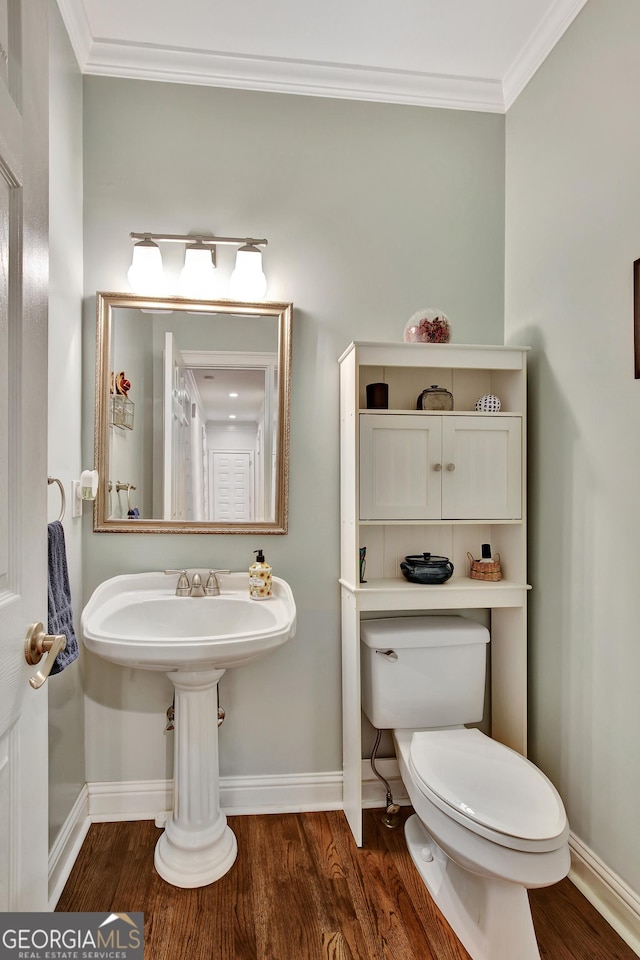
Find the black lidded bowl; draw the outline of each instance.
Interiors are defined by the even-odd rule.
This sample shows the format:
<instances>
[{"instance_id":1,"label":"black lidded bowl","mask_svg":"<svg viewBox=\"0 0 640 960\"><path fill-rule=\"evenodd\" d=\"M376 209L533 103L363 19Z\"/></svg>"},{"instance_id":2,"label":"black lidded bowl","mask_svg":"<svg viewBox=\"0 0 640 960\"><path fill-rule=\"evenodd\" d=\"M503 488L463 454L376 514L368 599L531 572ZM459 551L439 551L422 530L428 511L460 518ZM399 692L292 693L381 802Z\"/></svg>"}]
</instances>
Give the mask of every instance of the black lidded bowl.
<instances>
[{"instance_id":1,"label":"black lidded bowl","mask_svg":"<svg viewBox=\"0 0 640 960\"><path fill-rule=\"evenodd\" d=\"M447 582L451 577L454 571L454 566L448 558L427 553L407 556L400 564L401 570L406 579L410 582L425 585L435 585Z\"/></svg>"}]
</instances>

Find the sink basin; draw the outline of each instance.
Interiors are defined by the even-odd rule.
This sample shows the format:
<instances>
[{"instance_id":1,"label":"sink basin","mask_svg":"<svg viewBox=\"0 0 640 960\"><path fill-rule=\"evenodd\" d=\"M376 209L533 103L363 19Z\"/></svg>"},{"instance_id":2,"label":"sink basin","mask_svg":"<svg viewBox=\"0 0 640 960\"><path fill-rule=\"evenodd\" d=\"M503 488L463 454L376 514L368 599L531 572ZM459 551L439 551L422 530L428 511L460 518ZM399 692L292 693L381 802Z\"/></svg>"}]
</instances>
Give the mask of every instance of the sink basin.
<instances>
[{"instance_id":1,"label":"sink basin","mask_svg":"<svg viewBox=\"0 0 640 960\"><path fill-rule=\"evenodd\" d=\"M214 882L230 870L237 856L237 841L220 807L218 755L218 681L226 669L243 665L294 637L296 626L296 608L291 590L286 581L273 577L273 596L260 602L249 598L248 572L218 576L221 594L215 597L175 597L177 576L158 572L119 576L106 581L94 591L82 614L81 627L86 646L101 657L120 665L166 672L174 687L174 809L155 847L154 862L157 871L167 882L182 888L200 887ZM198 571L205 582L206 571Z\"/></svg>"},{"instance_id":2,"label":"sink basin","mask_svg":"<svg viewBox=\"0 0 640 960\"><path fill-rule=\"evenodd\" d=\"M215 597L175 597L176 576L159 572L119 576L106 581L95 590L82 614L81 627L86 646L101 657L121 665L161 671L236 667L249 662L267 651L284 643L295 634L296 609L289 584L278 578L273 578L273 596L263 601L251 600L248 594L248 573L219 574L221 594Z\"/></svg>"}]
</instances>

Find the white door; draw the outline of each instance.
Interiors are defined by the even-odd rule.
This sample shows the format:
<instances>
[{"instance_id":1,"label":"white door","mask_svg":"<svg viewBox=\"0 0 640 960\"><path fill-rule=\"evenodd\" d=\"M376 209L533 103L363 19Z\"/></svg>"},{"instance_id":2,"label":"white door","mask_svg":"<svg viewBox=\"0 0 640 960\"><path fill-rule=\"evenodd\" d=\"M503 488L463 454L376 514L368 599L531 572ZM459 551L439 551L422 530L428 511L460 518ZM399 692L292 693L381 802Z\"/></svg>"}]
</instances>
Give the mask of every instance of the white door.
<instances>
[{"instance_id":1,"label":"white door","mask_svg":"<svg viewBox=\"0 0 640 960\"><path fill-rule=\"evenodd\" d=\"M384 520L439 519L441 514L441 418L396 414L362 414L360 418L360 520Z\"/></svg>"},{"instance_id":2,"label":"white door","mask_svg":"<svg viewBox=\"0 0 640 960\"><path fill-rule=\"evenodd\" d=\"M522 515L521 492L521 419L517 417L455 417L443 418L442 454L442 517L458 519L520 519Z\"/></svg>"},{"instance_id":3,"label":"white door","mask_svg":"<svg viewBox=\"0 0 640 960\"><path fill-rule=\"evenodd\" d=\"M26 632L32 622L47 622L47 475L46 471L47 377L47 302L48 98L47 5L29 0L0 0L0 293L0 811L0 910L30 911L47 909L48 810L47 775L47 685L35 691L27 682L34 669L26 664L24 652Z\"/></svg>"},{"instance_id":4,"label":"white door","mask_svg":"<svg viewBox=\"0 0 640 960\"><path fill-rule=\"evenodd\" d=\"M251 451L211 451L211 481L212 485L211 500L213 511L212 522L247 522L253 520L252 504L253 468Z\"/></svg>"}]
</instances>

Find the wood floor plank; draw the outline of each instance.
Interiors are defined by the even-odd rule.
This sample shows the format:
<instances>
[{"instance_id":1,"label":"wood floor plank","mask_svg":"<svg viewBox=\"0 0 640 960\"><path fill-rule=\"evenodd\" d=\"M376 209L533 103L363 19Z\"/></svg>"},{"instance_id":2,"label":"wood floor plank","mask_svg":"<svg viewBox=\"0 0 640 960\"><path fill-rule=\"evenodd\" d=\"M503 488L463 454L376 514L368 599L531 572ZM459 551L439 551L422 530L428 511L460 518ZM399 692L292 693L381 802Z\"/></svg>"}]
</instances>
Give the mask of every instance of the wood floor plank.
<instances>
[{"instance_id":1,"label":"wood floor plank","mask_svg":"<svg viewBox=\"0 0 640 960\"><path fill-rule=\"evenodd\" d=\"M58 904L58 911L143 912L145 917L145 960L470 960L431 899L409 856L401 827L392 831L382 824L381 811L365 811L365 846L357 849L343 813L334 812L234 817L228 819L238 839L238 859L230 871L216 883L193 890L178 889L163 881L153 867L154 848L160 832L151 821L92 825ZM542 960L637 960L636 956L567 879L552 887L529 892ZM402 822L412 812L409 808L402 810Z\"/></svg>"},{"instance_id":2,"label":"wood floor plank","mask_svg":"<svg viewBox=\"0 0 640 960\"><path fill-rule=\"evenodd\" d=\"M335 815L325 813L312 818L305 818L299 822L304 823L305 836L310 849L310 854L317 865L323 881L322 887L318 889L319 899L315 907L326 915L329 929L328 941L337 943L343 955L357 960L361 957L370 955L377 956L382 950L372 953L372 947L368 944L351 894L348 864L341 853Z\"/></svg>"},{"instance_id":3,"label":"wood floor plank","mask_svg":"<svg viewBox=\"0 0 640 960\"><path fill-rule=\"evenodd\" d=\"M553 960L604 960L637 960L636 954L609 925L571 882L567 878L552 887L529 891L532 913L538 938L545 950L543 957ZM558 947L554 933L559 927L562 931L562 944ZM546 947L547 943L553 944L554 953Z\"/></svg>"},{"instance_id":4,"label":"wood floor plank","mask_svg":"<svg viewBox=\"0 0 640 960\"><path fill-rule=\"evenodd\" d=\"M396 829L390 829L385 825L379 811L373 811L365 819L365 842L369 842L368 838L375 830L378 836L378 842L386 848L402 880L402 893L399 897L399 906L403 920L410 935L414 952L420 957L421 944L426 943L433 956L439 960L468 960L469 954L452 934L449 926L429 894L413 863L404 839L404 824L413 811L409 808L403 808L399 814L400 823Z\"/></svg>"},{"instance_id":5,"label":"wood floor plank","mask_svg":"<svg viewBox=\"0 0 640 960\"><path fill-rule=\"evenodd\" d=\"M320 921L315 909L313 865L309 861L308 852L301 840L296 816L288 814L271 821L269 827L271 855L263 840L261 844L260 877L263 896L259 899L266 909L261 911L264 922L262 930L263 938L261 960L280 957L322 957L321 947L323 939ZM280 911L283 922L274 922L273 905Z\"/></svg>"},{"instance_id":6,"label":"wood floor plank","mask_svg":"<svg viewBox=\"0 0 640 960\"><path fill-rule=\"evenodd\" d=\"M366 948L349 894L344 868L337 853L334 838L334 831L325 813L313 818L296 817L301 841L305 846L309 863L313 865L314 876L309 885L309 896L313 903L312 908L318 917L320 926L323 957L339 957L343 960L357 960Z\"/></svg>"},{"instance_id":7,"label":"wood floor plank","mask_svg":"<svg viewBox=\"0 0 640 960\"><path fill-rule=\"evenodd\" d=\"M382 834L374 822L373 829L367 829L367 843L363 849L357 848L349 831L341 831L339 837L339 848L343 861L347 866L349 887L357 914L370 932L369 956L402 960L416 957L425 960L431 960L437 956L432 950L428 938L419 936L417 952L415 932L411 925L409 914L405 923L401 902L406 899L402 880L386 845L382 841ZM466 960L466 954L462 953L459 960Z\"/></svg>"}]
</instances>

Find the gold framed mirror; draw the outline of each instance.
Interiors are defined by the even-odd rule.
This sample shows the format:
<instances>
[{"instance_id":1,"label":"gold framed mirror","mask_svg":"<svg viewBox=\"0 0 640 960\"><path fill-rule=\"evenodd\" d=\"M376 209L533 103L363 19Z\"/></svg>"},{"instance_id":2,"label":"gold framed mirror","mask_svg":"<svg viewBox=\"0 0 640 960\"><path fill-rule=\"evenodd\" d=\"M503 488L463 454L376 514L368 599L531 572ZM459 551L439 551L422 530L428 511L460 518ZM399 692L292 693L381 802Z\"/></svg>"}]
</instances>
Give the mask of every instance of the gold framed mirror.
<instances>
[{"instance_id":1,"label":"gold framed mirror","mask_svg":"<svg viewBox=\"0 0 640 960\"><path fill-rule=\"evenodd\" d=\"M292 303L277 302L200 301L176 297L149 298L132 294L97 292L96 301L97 324L94 462L100 479L94 509L94 532L157 533L286 534L288 521Z\"/></svg>"}]
</instances>

